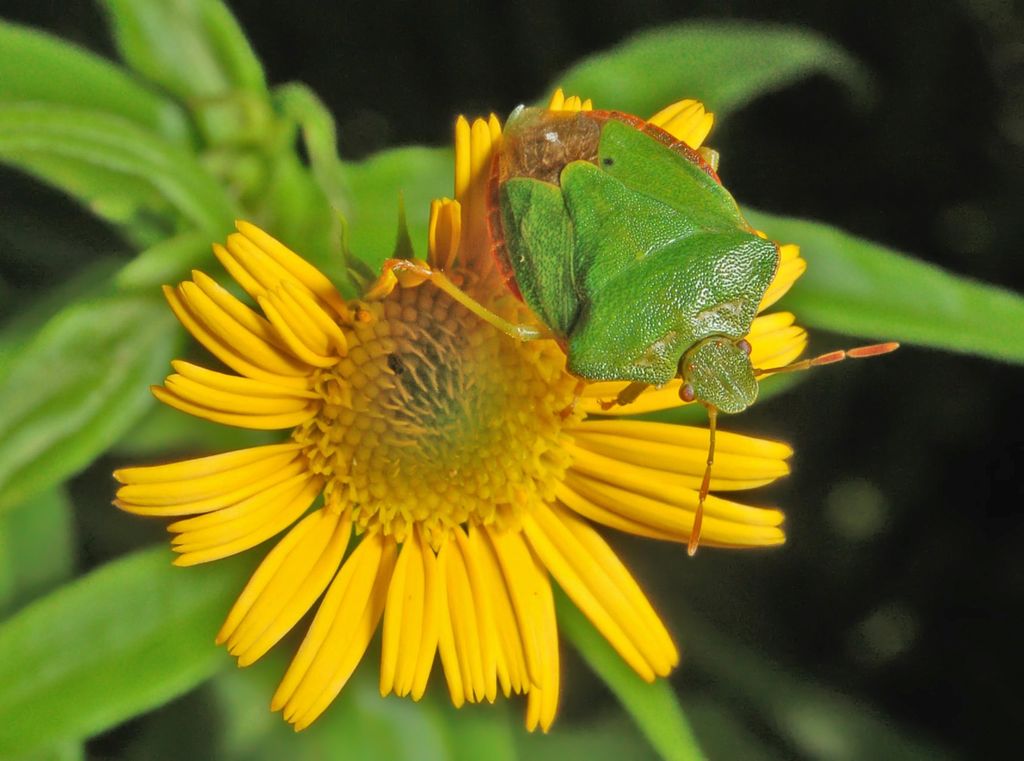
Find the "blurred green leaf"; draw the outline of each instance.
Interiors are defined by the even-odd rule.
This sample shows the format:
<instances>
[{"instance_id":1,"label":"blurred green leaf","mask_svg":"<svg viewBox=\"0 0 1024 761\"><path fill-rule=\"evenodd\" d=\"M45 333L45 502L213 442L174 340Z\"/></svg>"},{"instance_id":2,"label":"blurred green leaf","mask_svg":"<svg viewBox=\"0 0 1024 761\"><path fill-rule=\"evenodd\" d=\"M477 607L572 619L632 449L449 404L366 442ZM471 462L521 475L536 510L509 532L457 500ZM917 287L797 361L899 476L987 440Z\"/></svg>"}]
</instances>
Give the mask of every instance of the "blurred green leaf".
<instances>
[{"instance_id":1,"label":"blurred green leaf","mask_svg":"<svg viewBox=\"0 0 1024 761\"><path fill-rule=\"evenodd\" d=\"M14 756L0 755L0 761L83 761L86 757L84 745L77 741L66 741L59 744L41 749L28 754L19 753Z\"/></svg>"},{"instance_id":2,"label":"blurred green leaf","mask_svg":"<svg viewBox=\"0 0 1024 761\"><path fill-rule=\"evenodd\" d=\"M798 243L809 268L785 299L784 306L796 313L801 323L842 333L906 342L1016 362L1024 362L1024 296L960 276L824 224L747 211L749 222L776 240Z\"/></svg>"},{"instance_id":3,"label":"blurred green leaf","mask_svg":"<svg viewBox=\"0 0 1024 761\"><path fill-rule=\"evenodd\" d=\"M118 51L131 68L184 101L208 144L215 145L261 142L273 138L276 128L261 64L229 9L218 0L101 0L108 13Z\"/></svg>"},{"instance_id":4,"label":"blurred green leaf","mask_svg":"<svg viewBox=\"0 0 1024 761\"><path fill-rule=\"evenodd\" d=\"M70 43L40 32L0 20L0 102L39 101L65 105L85 107L123 117L177 142L188 143L190 131L186 115L174 102L161 96L132 77L121 68Z\"/></svg>"},{"instance_id":5,"label":"blurred green leaf","mask_svg":"<svg viewBox=\"0 0 1024 761\"><path fill-rule=\"evenodd\" d=\"M452 761L475 761L484 757L490 761L514 761L521 756L517 753L516 739L526 734L521 728L522 717L525 701L504 701L500 696L495 704L464 705L460 710L452 706L439 679L435 691L430 697L443 723L452 753Z\"/></svg>"},{"instance_id":6,"label":"blurred green leaf","mask_svg":"<svg viewBox=\"0 0 1024 761\"><path fill-rule=\"evenodd\" d=\"M200 231L188 231L156 243L140 253L117 273L115 281L118 287L125 290L138 290L155 289L164 284L175 283L190 276L190 269L201 268L213 260L211 236L207 232Z\"/></svg>"},{"instance_id":7,"label":"blurred green leaf","mask_svg":"<svg viewBox=\"0 0 1024 761\"><path fill-rule=\"evenodd\" d=\"M47 323L29 344L9 359L9 367L0 369L0 430L5 431L0 443L0 511L77 472L117 439L153 403L146 384L159 380L178 344L179 332L169 311L160 301L123 296L72 304Z\"/></svg>"},{"instance_id":8,"label":"blurred green leaf","mask_svg":"<svg viewBox=\"0 0 1024 761\"><path fill-rule=\"evenodd\" d=\"M839 80L862 97L868 90L868 76L860 64L841 48L825 38L803 29L751 22L688 22L641 33L608 51L584 59L557 78L550 89L560 85L568 93L592 99L597 108L616 109L646 117L682 98L698 98L721 118L758 97L818 73Z\"/></svg>"},{"instance_id":9,"label":"blurred green leaf","mask_svg":"<svg viewBox=\"0 0 1024 761\"><path fill-rule=\"evenodd\" d=\"M802 757L826 759L833 761L862 761L866 759L886 759L892 761L942 760L948 758L947 754L859 702L770 661L755 650L742 645L709 625L703 617L690 612L686 614L680 628L686 632L690 666L707 674L715 688L725 693L724 699L731 705L743 705L771 724Z\"/></svg>"},{"instance_id":10,"label":"blurred green leaf","mask_svg":"<svg viewBox=\"0 0 1024 761\"><path fill-rule=\"evenodd\" d=\"M0 625L0 753L29 753L58 741L89 736L162 703L196 685L230 662L212 641L216 628L241 584L245 564L225 560L214 566L184 570L171 566L169 550L161 547L135 553L110 563L43 598Z\"/></svg>"},{"instance_id":11,"label":"blurred green leaf","mask_svg":"<svg viewBox=\"0 0 1024 761\"><path fill-rule=\"evenodd\" d=\"M745 761L782 761L789 756L784 749L770 744L768 739L758 734L759 722L743 711L743 705L731 705L727 699L715 700L705 696L688 697L684 696L682 700L686 713L703 748L710 759L741 759Z\"/></svg>"},{"instance_id":12,"label":"blurred green leaf","mask_svg":"<svg viewBox=\"0 0 1024 761\"><path fill-rule=\"evenodd\" d=\"M266 88L262 67L236 20L226 6L217 0L101 0L102 6L107 10L115 41L121 55L131 68L182 99L205 98L221 96L235 89L263 92Z\"/></svg>"},{"instance_id":13,"label":"blurred green leaf","mask_svg":"<svg viewBox=\"0 0 1024 761\"><path fill-rule=\"evenodd\" d=\"M692 761L705 758L669 682L662 678L651 684L644 682L622 659L571 601L559 590L556 600L560 628L587 663L617 697L625 710L631 715L644 736L666 761Z\"/></svg>"},{"instance_id":14,"label":"blurred green leaf","mask_svg":"<svg viewBox=\"0 0 1024 761\"><path fill-rule=\"evenodd\" d=\"M515 761L513 738L506 704L470 706L457 710L446 704L443 683L433 684L422 702L379 695L374 657L367 657L331 707L308 729L298 735L278 715L267 711L267 701L285 669L285 654L278 650L250 669L224 672L212 684L223 714L222 757L244 761L275 761L284 757L296 761L315 761L327 757L340 761L475 761L484 757L491 761Z\"/></svg>"},{"instance_id":15,"label":"blurred green leaf","mask_svg":"<svg viewBox=\"0 0 1024 761\"><path fill-rule=\"evenodd\" d=\"M345 180L344 168L337 152L337 137L334 119L329 110L312 90L303 84L291 83L278 88L274 92L274 98L282 112L289 118L294 119L300 127L313 174L335 211L347 214L350 191Z\"/></svg>"},{"instance_id":16,"label":"blurred green leaf","mask_svg":"<svg viewBox=\"0 0 1024 761\"><path fill-rule=\"evenodd\" d=\"M433 199L452 193L454 169L452 150L406 147L381 152L362 162L344 166L347 184L351 191L351 207L348 215L350 248L354 255L375 269L391 254L395 245L395 227L398 214L400 194L404 198L409 234L419 256L425 256L430 203Z\"/></svg>"},{"instance_id":17,"label":"blurred green leaf","mask_svg":"<svg viewBox=\"0 0 1024 761\"><path fill-rule=\"evenodd\" d=\"M348 275L344 268L340 250L340 224L324 192L308 169L290 149L278 154L272 162L269 180L258 200L251 205L251 217L274 236L296 251L330 277L339 288L347 288Z\"/></svg>"},{"instance_id":18,"label":"blurred green leaf","mask_svg":"<svg viewBox=\"0 0 1024 761\"><path fill-rule=\"evenodd\" d=\"M0 160L29 172L79 198L98 215L140 231L180 226L197 227L219 236L234 217L234 206L214 179L185 150L121 118L84 109L45 104L0 104Z\"/></svg>"},{"instance_id":19,"label":"blurred green leaf","mask_svg":"<svg viewBox=\"0 0 1024 761\"><path fill-rule=\"evenodd\" d=\"M10 365L10 356L30 341L39 328L69 303L108 294L111 290L112 276L117 270L119 259L108 257L93 262L62 283L48 285L32 302L4 304L12 308L13 316L0 326L0 382Z\"/></svg>"},{"instance_id":20,"label":"blurred green leaf","mask_svg":"<svg viewBox=\"0 0 1024 761\"><path fill-rule=\"evenodd\" d=\"M590 761L658 761L661 757L647 745L634 724L621 713L609 714L588 717L588 723L581 725L570 724L562 718L550 734L532 733L521 733L516 737L521 758L531 761L566 761L572 759L586 759ZM756 761L744 757L741 761Z\"/></svg>"},{"instance_id":21,"label":"blurred green leaf","mask_svg":"<svg viewBox=\"0 0 1024 761\"><path fill-rule=\"evenodd\" d=\"M0 515L0 618L25 602L46 592L73 575L76 562L75 530L71 505L63 489L56 487L40 493Z\"/></svg>"}]
</instances>

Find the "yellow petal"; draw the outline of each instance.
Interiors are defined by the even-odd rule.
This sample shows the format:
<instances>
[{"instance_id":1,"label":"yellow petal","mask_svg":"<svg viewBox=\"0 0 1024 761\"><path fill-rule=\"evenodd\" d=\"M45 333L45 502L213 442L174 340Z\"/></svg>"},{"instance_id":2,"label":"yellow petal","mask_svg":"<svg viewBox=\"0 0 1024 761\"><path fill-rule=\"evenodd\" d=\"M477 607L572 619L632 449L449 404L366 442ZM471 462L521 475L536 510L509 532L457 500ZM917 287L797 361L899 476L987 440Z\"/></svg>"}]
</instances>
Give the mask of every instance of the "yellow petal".
<instances>
[{"instance_id":1,"label":"yellow petal","mask_svg":"<svg viewBox=\"0 0 1024 761\"><path fill-rule=\"evenodd\" d=\"M494 549L479 526L471 525L469 532L469 542L476 561L483 588L487 589L492 613L492 622L496 638L496 664L499 682L506 697L512 692L521 693L529 687L529 676L527 672L524 652L517 625L513 605Z\"/></svg>"},{"instance_id":2,"label":"yellow petal","mask_svg":"<svg viewBox=\"0 0 1024 761\"><path fill-rule=\"evenodd\" d=\"M603 513L609 512L672 537L679 542L687 542L691 533L698 499L697 491L681 490L665 494L662 499L655 499L626 490L598 480L570 473L556 489L558 498L577 512L601 523ZM784 518L779 511L765 508L754 508L725 500L709 495L705 502L701 539L702 544L709 546L738 547L750 547L776 545L784 542L784 534L778 526ZM590 510L590 504L604 510Z\"/></svg>"},{"instance_id":3,"label":"yellow petal","mask_svg":"<svg viewBox=\"0 0 1024 761\"><path fill-rule=\"evenodd\" d=\"M394 691L399 696L411 695L418 700L422 695L437 648L439 627L439 586L434 552L423 542L419 530L414 530L404 544L390 583L384 617L382 642L380 688L383 697Z\"/></svg>"},{"instance_id":4,"label":"yellow petal","mask_svg":"<svg viewBox=\"0 0 1024 761\"><path fill-rule=\"evenodd\" d=\"M441 639L450 641L442 651L442 662L447 670L450 664L445 662L446 654L454 653L457 660L458 672L463 683L466 701L477 702L488 696L487 676L483 660L483 650L478 621L478 613L470 579L470 573L457 535L463 530L456 527L438 554L439 567L445 579L444 588L447 600L448 620L441 623ZM492 690L490 700L494 694Z\"/></svg>"},{"instance_id":5,"label":"yellow petal","mask_svg":"<svg viewBox=\"0 0 1024 761\"><path fill-rule=\"evenodd\" d=\"M285 529L300 517L318 495L322 487L322 479L303 475L307 482L297 490L286 490L282 487L280 494L281 502L269 502L257 505L250 514L242 516L228 524L181 534L172 541L173 548L182 554L173 562L177 565L186 566L207 562L236 554L259 544Z\"/></svg>"},{"instance_id":6,"label":"yellow petal","mask_svg":"<svg viewBox=\"0 0 1024 761\"><path fill-rule=\"evenodd\" d=\"M288 669L272 701L272 710L283 710L285 718L299 731L310 725L330 704L348 681L362 657L376 629L384 610L390 578L395 564L396 546L393 539L376 534L366 536L344 564L329 589L299 650Z\"/></svg>"},{"instance_id":7,"label":"yellow petal","mask_svg":"<svg viewBox=\"0 0 1024 761\"><path fill-rule=\"evenodd\" d=\"M700 148L712 128L714 118L712 113L707 112L703 104L693 99L685 99L672 104L651 117L648 121L666 131L678 140L682 141L695 150Z\"/></svg>"},{"instance_id":8,"label":"yellow petal","mask_svg":"<svg viewBox=\"0 0 1024 761\"><path fill-rule=\"evenodd\" d=\"M251 223L244 221L236 221L236 227L239 232L282 267L299 283L308 291L336 310L340 315L347 315L349 310L344 300L330 280L319 270L279 241Z\"/></svg>"},{"instance_id":9,"label":"yellow petal","mask_svg":"<svg viewBox=\"0 0 1024 761\"><path fill-rule=\"evenodd\" d=\"M208 350L220 360L237 372L248 377L280 385L302 388L307 388L309 383L309 367L285 374L269 370L252 361L239 350L214 333L192 311L186 301L177 290L165 285L163 292L176 316L185 328Z\"/></svg>"},{"instance_id":10,"label":"yellow petal","mask_svg":"<svg viewBox=\"0 0 1024 761\"><path fill-rule=\"evenodd\" d=\"M171 498L164 492L164 484L145 485L147 491L132 503L119 498L113 503L119 508L135 514L151 516L181 516L207 513L229 507L257 494L264 492L297 475L308 471L309 466L304 457L296 457L277 468L267 470L260 468L253 478L245 479L237 485L226 480L218 486L218 492L212 496L190 499L181 497ZM166 502L170 504L144 504L148 502Z\"/></svg>"},{"instance_id":11,"label":"yellow petal","mask_svg":"<svg viewBox=\"0 0 1024 761\"><path fill-rule=\"evenodd\" d=\"M200 288L190 280L180 284L178 292L193 314L203 321L208 330L223 342L254 363L271 373L282 375L293 375L308 374L309 369L306 363L253 333L224 310Z\"/></svg>"},{"instance_id":12,"label":"yellow petal","mask_svg":"<svg viewBox=\"0 0 1024 761\"><path fill-rule=\"evenodd\" d=\"M806 270L807 264L805 260L800 257L800 248L793 244L784 244L779 247L780 253L780 259L778 268L774 278L765 293L758 308L759 313L778 301L792 286L795 282Z\"/></svg>"},{"instance_id":13,"label":"yellow petal","mask_svg":"<svg viewBox=\"0 0 1024 761\"><path fill-rule=\"evenodd\" d=\"M270 469L278 468L277 456L286 455L294 457L301 445L293 441L280 444L268 445L232 451L215 455L161 465L122 468L114 471L114 478L123 484L166 484L170 482L184 482L189 494L194 496L194 487L196 480L209 476L220 475L238 468L262 462ZM248 473L242 478L249 478Z\"/></svg>"},{"instance_id":14,"label":"yellow petal","mask_svg":"<svg viewBox=\"0 0 1024 761\"><path fill-rule=\"evenodd\" d=\"M428 235L429 260L432 265L445 270L450 269L455 261L461 238L461 207L458 201L445 198L431 201Z\"/></svg>"},{"instance_id":15,"label":"yellow petal","mask_svg":"<svg viewBox=\"0 0 1024 761\"><path fill-rule=\"evenodd\" d=\"M240 666L246 666L256 661L287 633L313 605L323 592L339 567L351 534L350 516L322 509L311 514L291 531L297 531L308 523L313 524L281 562L271 556L290 538L285 538L263 563L271 566L265 578L259 578L264 567L262 563L250 582L255 588L247 599L248 586L229 616L239 618L237 625L232 627L225 623L218 638L227 642L229 651L238 657Z\"/></svg>"},{"instance_id":16,"label":"yellow petal","mask_svg":"<svg viewBox=\"0 0 1024 761\"><path fill-rule=\"evenodd\" d=\"M678 663L678 654L666 630L635 582L604 542L582 521L556 507L543 507L524 516L524 530L538 556L570 597L633 669L646 681L653 681L656 676L665 676Z\"/></svg>"},{"instance_id":17,"label":"yellow petal","mask_svg":"<svg viewBox=\"0 0 1024 761\"><path fill-rule=\"evenodd\" d=\"M634 420L609 419L605 420L586 420L570 428L581 446L633 463L675 472L703 474L709 440L708 430L702 427ZM792 456L793 449L784 443L718 430L716 437L716 457L723 455L719 476L737 479L781 476L789 473L784 461Z\"/></svg>"},{"instance_id":18,"label":"yellow petal","mask_svg":"<svg viewBox=\"0 0 1024 761\"><path fill-rule=\"evenodd\" d=\"M153 386L150 390L158 400L174 408L191 415L226 425L259 430L276 430L294 427L316 416L319 405L312 401L298 410L283 413L267 414L232 413L219 411L190 401L182 397L171 388Z\"/></svg>"},{"instance_id":19,"label":"yellow petal","mask_svg":"<svg viewBox=\"0 0 1024 761\"><path fill-rule=\"evenodd\" d=\"M267 290L258 299L259 304L280 337L294 355L303 362L314 367L331 367L339 362L340 356L323 353L329 350L326 338L305 315L289 307L276 290Z\"/></svg>"},{"instance_id":20,"label":"yellow petal","mask_svg":"<svg viewBox=\"0 0 1024 761\"><path fill-rule=\"evenodd\" d=\"M219 372L202 367L183 360L172 360L172 367L181 375L213 389L254 397L266 397L273 398L280 397L296 399L320 399L319 395L312 391Z\"/></svg>"},{"instance_id":21,"label":"yellow petal","mask_svg":"<svg viewBox=\"0 0 1024 761\"><path fill-rule=\"evenodd\" d=\"M279 415L297 412L308 408L311 402L308 398L279 396L264 396L225 390L209 386L192 378L177 374L172 374L164 381L164 387L173 394L191 403L219 411L243 415Z\"/></svg>"},{"instance_id":22,"label":"yellow petal","mask_svg":"<svg viewBox=\"0 0 1024 761\"><path fill-rule=\"evenodd\" d=\"M267 320L244 304L226 289L206 274L198 270L192 270L193 281L216 305L247 330L266 342L284 350L284 348L272 327Z\"/></svg>"}]
</instances>

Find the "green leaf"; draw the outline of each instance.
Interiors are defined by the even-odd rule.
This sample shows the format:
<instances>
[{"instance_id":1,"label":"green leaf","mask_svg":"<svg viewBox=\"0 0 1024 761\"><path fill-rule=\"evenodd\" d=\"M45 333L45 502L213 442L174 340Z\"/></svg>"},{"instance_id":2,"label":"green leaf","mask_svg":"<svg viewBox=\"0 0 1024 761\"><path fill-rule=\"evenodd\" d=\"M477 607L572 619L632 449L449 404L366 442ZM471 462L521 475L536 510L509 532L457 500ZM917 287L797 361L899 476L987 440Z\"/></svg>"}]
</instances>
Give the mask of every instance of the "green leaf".
<instances>
[{"instance_id":1,"label":"green leaf","mask_svg":"<svg viewBox=\"0 0 1024 761\"><path fill-rule=\"evenodd\" d=\"M514 739L505 704L470 706L457 710L445 702L443 685L435 684L420 703L394 697L382 698L378 690L377 663L367 656L331 707L308 729L297 736L279 715L268 712L267 701L285 669L285 653L277 650L251 669L226 671L211 682L223 714L224 735L218 757L248 761L274 761L283 757L295 761L313 761L328 757L337 761L473 761L486 757L490 761L515 761Z\"/></svg>"},{"instance_id":2,"label":"green leaf","mask_svg":"<svg viewBox=\"0 0 1024 761\"><path fill-rule=\"evenodd\" d=\"M110 563L34 603L0 626L0 753L28 753L60 741L87 737L162 703L198 684L230 661L212 642L216 628L242 583L243 563L225 560L213 566L183 570L170 565L170 551L161 547L134 553Z\"/></svg>"},{"instance_id":3,"label":"green leaf","mask_svg":"<svg viewBox=\"0 0 1024 761\"><path fill-rule=\"evenodd\" d=\"M701 617L690 612L684 615L685 622L680 628L686 632L690 666L704 672L715 687L725 693L724 699L731 705L744 705L773 726L804 758L826 758L835 761L860 761L864 759L888 759L892 761L913 761L917 759L946 759L949 755L895 724L890 717L876 713L866 706L830 688L793 673L713 628Z\"/></svg>"},{"instance_id":4,"label":"green leaf","mask_svg":"<svg viewBox=\"0 0 1024 761\"><path fill-rule=\"evenodd\" d=\"M348 215L350 248L356 257L376 268L395 248L395 223L401 194L408 212L407 219L409 236L421 257L425 257L430 203L433 199L452 193L453 173L453 154L451 150L409 147L383 151L360 163L344 165L346 181L351 191L351 207Z\"/></svg>"},{"instance_id":5,"label":"green leaf","mask_svg":"<svg viewBox=\"0 0 1024 761\"><path fill-rule=\"evenodd\" d=\"M0 515L0 616L4 616L25 602L46 592L73 575L76 561L75 532L71 505L64 491L59 488L52 488Z\"/></svg>"},{"instance_id":6,"label":"green leaf","mask_svg":"<svg viewBox=\"0 0 1024 761\"><path fill-rule=\"evenodd\" d=\"M221 96L236 89L264 92L266 88L262 67L236 20L225 5L217 0L102 0L101 4L107 10L117 49L131 68L181 98L186 99Z\"/></svg>"},{"instance_id":7,"label":"green leaf","mask_svg":"<svg viewBox=\"0 0 1024 761\"><path fill-rule=\"evenodd\" d=\"M821 223L785 218L758 212L746 212L750 222L776 240L798 243L809 267L782 304L796 313L801 323L831 331L886 340L894 340L1016 362L1024 362L1024 299L1018 294L957 275Z\"/></svg>"},{"instance_id":8,"label":"green leaf","mask_svg":"<svg viewBox=\"0 0 1024 761\"><path fill-rule=\"evenodd\" d=\"M84 745L77 741L66 741L34 752L27 755L19 753L15 756L0 755L0 761L85 761L86 757Z\"/></svg>"},{"instance_id":9,"label":"green leaf","mask_svg":"<svg viewBox=\"0 0 1024 761\"><path fill-rule=\"evenodd\" d=\"M101 0L109 15L117 47L128 65L143 76L180 98L188 105L206 142L213 145L262 143L273 138L277 131L262 67L235 18L224 4L215 0Z\"/></svg>"},{"instance_id":10,"label":"green leaf","mask_svg":"<svg viewBox=\"0 0 1024 761\"><path fill-rule=\"evenodd\" d=\"M646 683L629 667L578 609L559 591L556 600L560 628L588 664L616 696L624 708L633 718L641 732L666 761L693 761L705 758L669 682L661 678L652 684Z\"/></svg>"},{"instance_id":11,"label":"green leaf","mask_svg":"<svg viewBox=\"0 0 1024 761\"><path fill-rule=\"evenodd\" d=\"M586 759L590 761L619 761L624 758L630 761L659 761L659 755L645 743L634 724L620 712L589 717L585 725L573 725L560 718L555 730L546 735L538 733L521 733L516 737L521 758L531 761L564 761L568 759ZM743 761L754 761L743 757Z\"/></svg>"},{"instance_id":12,"label":"green leaf","mask_svg":"<svg viewBox=\"0 0 1024 761\"><path fill-rule=\"evenodd\" d=\"M234 206L214 179L202 167L191 154L172 143L121 118L90 110L46 104L0 104L0 160L29 172L79 198L99 215L138 230L169 229L178 226L196 227L220 235L234 217Z\"/></svg>"},{"instance_id":13,"label":"green leaf","mask_svg":"<svg viewBox=\"0 0 1024 761\"><path fill-rule=\"evenodd\" d=\"M2 381L5 369L10 367L10 357L32 339L40 327L69 303L108 294L111 289L112 278L120 261L112 256L96 260L62 283L55 285L51 284L30 302L6 304L12 308L13 316L0 326L0 381Z\"/></svg>"},{"instance_id":14,"label":"green leaf","mask_svg":"<svg viewBox=\"0 0 1024 761\"><path fill-rule=\"evenodd\" d=\"M72 44L35 30L0 20L0 102L37 101L73 106L85 107L123 117L177 142L188 143L190 132L187 117L175 103L140 83L119 67Z\"/></svg>"},{"instance_id":15,"label":"green leaf","mask_svg":"<svg viewBox=\"0 0 1024 761\"><path fill-rule=\"evenodd\" d=\"M0 511L77 472L118 439L153 402L146 385L159 380L178 344L179 332L168 309L159 301L121 295L70 305L45 325L32 341L9 360L9 367L0 369L0 430L5 431L0 443Z\"/></svg>"},{"instance_id":16,"label":"green leaf","mask_svg":"<svg viewBox=\"0 0 1024 761\"><path fill-rule=\"evenodd\" d=\"M125 290L142 290L153 289L161 285L176 282L188 277L192 268L201 268L213 259L210 236L206 232L201 231L188 231L156 243L140 253L116 274L116 287Z\"/></svg>"},{"instance_id":17,"label":"green leaf","mask_svg":"<svg viewBox=\"0 0 1024 761\"><path fill-rule=\"evenodd\" d=\"M309 170L292 151L278 153L271 164L269 181L258 200L250 208L251 215L264 228L322 271L341 289L347 288L348 275L344 268L340 250L340 224L323 191Z\"/></svg>"},{"instance_id":18,"label":"green leaf","mask_svg":"<svg viewBox=\"0 0 1024 761\"><path fill-rule=\"evenodd\" d=\"M682 98L698 98L720 117L773 90L777 90L815 74L824 74L841 82L860 95L867 93L868 76L859 63L842 49L818 34L797 28L747 22L688 22L639 34L606 52L584 59L557 78L551 87L560 86L568 93L592 99L596 107L621 110L646 117Z\"/></svg>"},{"instance_id":19,"label":"green leaf","mask_svg":"<svg viewBox=\"0 0 1024 761\"><path fill-rule=\"evenodd\" d=\"M757 721L751 722L750 715L744 713L744 706L726 699L714 700L705 696L683 697L684 707L698 737L709 758L716 759L741 759L745 761L781 761L789 755L779 746L785 743L773 743L758 733Z\"/></svg>"},{"instance_id":20,"label":"green leaf","mask_svg":"<svg viewBox=\"0 0 1024 761\"><path fill-rule=\"evenodd\" d=\"M313 174L333 208L339 213L347 213L350 193L344 174L344 167L338 155L336 128L333 117L328 109L313 91L301 84L291 83L278 88L274 91L274 99L285 116L295 120L300 127Z\"/></svg>"}]
</instances>

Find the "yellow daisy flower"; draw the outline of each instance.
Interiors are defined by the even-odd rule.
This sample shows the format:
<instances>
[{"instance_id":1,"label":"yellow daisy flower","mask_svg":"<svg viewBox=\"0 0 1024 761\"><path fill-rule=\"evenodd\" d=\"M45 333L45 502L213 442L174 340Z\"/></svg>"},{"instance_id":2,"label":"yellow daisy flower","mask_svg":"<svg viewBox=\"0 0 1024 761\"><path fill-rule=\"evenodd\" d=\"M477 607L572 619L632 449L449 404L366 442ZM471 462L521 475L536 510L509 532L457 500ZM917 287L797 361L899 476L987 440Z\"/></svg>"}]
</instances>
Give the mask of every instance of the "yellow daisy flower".
<instances>
[{"instance_id":1,"label":"yellow daisy flower","mask_svg":"<svg viewBox=\"0 0 1024 761\"><path fill-rule=\"evenodd\" d=\"M621 415L679 406L678 383L645 392L630 406L602 409L624 384L590 384L574 405L577 381L565 372L565 356L552 340L521 342L508 337L436 288L407 272L382 278L358 301L346 301L323 274L261 229L242 221L215 256L259 308L257 312L201 271L165 294L178 319L231 373L179 361L155 394L162 402L195 416L233 426L292 431L284 442L174 463L117 470L117 507L139 515L178 517L169 527L179 566L208 562L247 550L286 530L246 585L217 636L242 667L259 659L317 604L314 620L271 702L297 730L309 726L337 696L362 658L381 626L380 693L422 697L437 654L454 705L526 693L526 726L548 730L557 710L560 672L552 580L556 581L630 666L648 682L665 675L679 662L676 647L654 608L594 525L686 544L693 526L708 445L707 429L625 419ZM505 320L521 323L531 319L527 307L509 293L491 260L485 187L492 151L501 138L501 124L494 118L456 124L455 197L431 204L428 264ZM701 542L714 547L757 547L782 543L781 512L734 502L719 494L762 486L788 473L789 448L784 444L719 431ZM806 336L787 313L758 316L748 337L755 367L784 365L802 352ZM713 117L694 101L681 101L650 120L697 150L709 131ZM777 301L804 269L796 247L784 246L782 264L761 308ZM552 110L589 109L590 104L555 93Z\"/></svg>"}]
</instances>

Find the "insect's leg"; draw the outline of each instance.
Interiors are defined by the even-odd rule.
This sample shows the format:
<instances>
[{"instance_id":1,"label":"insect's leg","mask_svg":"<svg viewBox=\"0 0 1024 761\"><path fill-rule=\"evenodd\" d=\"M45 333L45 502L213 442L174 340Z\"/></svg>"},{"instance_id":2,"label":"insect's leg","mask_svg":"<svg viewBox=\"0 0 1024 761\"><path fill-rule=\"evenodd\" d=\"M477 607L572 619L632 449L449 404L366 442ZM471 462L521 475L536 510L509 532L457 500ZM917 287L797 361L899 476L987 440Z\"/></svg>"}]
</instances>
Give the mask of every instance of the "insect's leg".
<instances>
[{"instance_id":1,"label":"insect's leg","mask_svg":"<svg viewBox=\"0 0 1024 761\"><path fill-rule=\"evenodd\" d=\"M718 410L713 406L707 405L709 420L709 446L706 467L703 477L698 498L698 503L687 548L688 555L692 556L696 553L699 543L703 516L704 504L709 492L711 473L714 458L717 417Z\"/></svg>"},{"instance_id":2,"label":"insect's leg","mask_svg":"<svg viewBox=\"0 0 1024 761\"><path fill-rule=\"evenodd\" d=\"M586 385L586 381L582 379L578 379L574 388L572 401L559 413L560 419L564 420L571 416L575 411Z\"/></svg>"},{"instance_id":3,"label":"insect's leg","mask_svg":"<svg viewBox=\"0 0 1024 761\"><path fill-rule=\"evenodd\" d=\"M633 402L650 384L636 381L629 384L620 391L614 400L606 401L599 401L600 405L603 410L608 410L616 406L624 406Z\"/></svg>"},{"instance_id":4,"label":"insect's leg","mask_svg":"<svg viewBox=\"0 0 1024 761\"><path fill-rule=\"evenodd\" d=\"M550 331L524 324L516 324L504 319L483 305L457 286L440 270L434 269L426 261L406 259L389 259L384 262L380 276L364 297L369 300L379 300L388 295L398 283L406 287L413 287L425 281L429 281L473 313L502 332L512 337L523 341L552 338Z\"/></svg>"}]
</instances>

